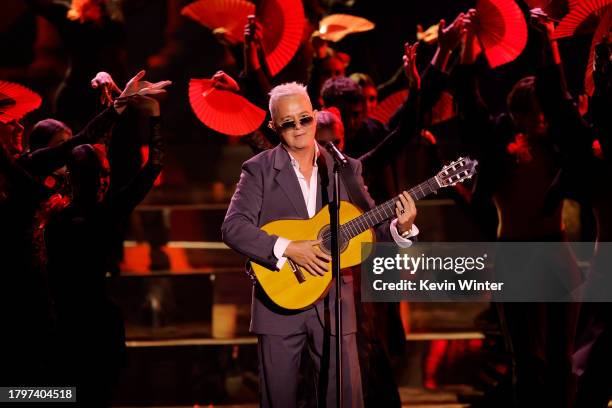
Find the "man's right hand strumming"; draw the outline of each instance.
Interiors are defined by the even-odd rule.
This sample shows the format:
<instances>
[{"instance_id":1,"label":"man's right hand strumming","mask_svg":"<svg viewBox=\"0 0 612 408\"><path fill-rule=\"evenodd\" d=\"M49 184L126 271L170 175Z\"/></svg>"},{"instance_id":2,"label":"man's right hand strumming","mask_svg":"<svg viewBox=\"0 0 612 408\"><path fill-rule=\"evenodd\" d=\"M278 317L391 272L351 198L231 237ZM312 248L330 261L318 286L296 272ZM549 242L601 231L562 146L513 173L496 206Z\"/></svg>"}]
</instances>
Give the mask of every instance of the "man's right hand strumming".
<instances>
[{"instance_id":1,"label":"man's right hand strumming","mask_svg":"<svg viewBox=\"0 0 612 408\"><path fill-rule=\"evenodd\" d=\"M322 251L319 246L322 240L307 240L305 241L292 241L285 250L284 256L289 258L300 266L306 269L311 274L315 276L323 276L328 270L327 264L331 261L331 257Z\"/></svg>"}]
</instances>

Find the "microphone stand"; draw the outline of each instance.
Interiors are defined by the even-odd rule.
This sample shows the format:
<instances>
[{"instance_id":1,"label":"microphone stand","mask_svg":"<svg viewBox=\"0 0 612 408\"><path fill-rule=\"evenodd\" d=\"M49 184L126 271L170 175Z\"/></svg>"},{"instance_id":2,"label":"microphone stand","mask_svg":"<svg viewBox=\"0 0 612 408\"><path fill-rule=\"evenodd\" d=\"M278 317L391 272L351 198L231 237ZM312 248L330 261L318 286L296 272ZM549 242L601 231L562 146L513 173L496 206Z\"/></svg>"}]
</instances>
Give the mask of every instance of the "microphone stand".
<instances>
[{"instance_id":1,"label":"microphone stand","mask_svg":"<svg viewBox=\"0 0 612 408\"><path fill-rule=\"evenodd\" d=\"M343 408L343 393L342 346L342 324L341 301L341 286L340 261L340 213L339 176L340 168L348 164L346 157L342 154L332 142L328 142L325 147L330 153L334 159L334 163L333 172L334 178L332 199L329 205L330 215L331 248L332 266L332 276L336 281L335 316L336 344L336 390L337 394L336 403L337 408Z\"/></svg>"}]
</instances>

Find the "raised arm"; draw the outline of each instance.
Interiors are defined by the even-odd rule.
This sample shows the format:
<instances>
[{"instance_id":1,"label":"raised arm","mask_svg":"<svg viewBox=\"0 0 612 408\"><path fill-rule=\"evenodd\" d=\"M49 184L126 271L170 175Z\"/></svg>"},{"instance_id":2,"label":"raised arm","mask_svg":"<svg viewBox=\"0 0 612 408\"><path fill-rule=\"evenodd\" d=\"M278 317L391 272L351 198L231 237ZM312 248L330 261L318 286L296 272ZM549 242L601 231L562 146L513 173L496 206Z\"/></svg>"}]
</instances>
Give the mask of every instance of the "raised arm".
<instances>
[{"instance_id":1,"label":"raised arm","mask_svg":"<svg viewBox=\"0 0 612 408\"><path fill-rule=\"evenodd\" d=\"M244 68L240 80L245 97L258 106L267 111L268 94L272 88L265 63L265 57L262 46L263 28L254 16L249 16L248 21L245 27L244 40ZM280 141L275 133L270 131L267 126L263 126L258 130L247 137L247 142L255 154L273 147L277 145ZM268 124L269 118L269 114L264 122Z\"/></svg>"},{"instance_id":2,"label":"raised arm","mask_svg":"<svg viewBox=\"0 0 612 408\"><path fill-rule=\"evenodd\" d=\"M107 108L86 125L82 131L68 140L56 146L40 149L32 153L25 154L19 158L18 164L33 176L45 176L64 166L67 158L74 147L84 144L104 143L111 135L113 127L129 100L136 95L153 95L165 92L164 88L169 85L171 81L164 81L153 83L142 80L146 71L141 71L129 81L120 96L115 100L113 105ZM143 102L142 98L129 101L138 108L138 103Z\"/></svg>"},{"instance_id":3,"label":"raised arm","mask_svg":"<svg viewBox=\"0 0 612 408\"><path fill-rule=\"evenodd\" d=\"M468 19L466 15L461 12L450 26L446 27L445 21L441 19L438 42L438 48L431 62L421 78L416 67L418 43L411 45L405 43L405 53L403 57L404 72L409 86L409 94L405 101L391 119L388 126L394 130L372 150L360 157L361 164L367 167L384 157L388 160L393 160L400 151L402 146L418 134L424 125L424 115L431 111L438 100L443 90L448 87L448 76L445 72L450 55L457 48L466 32L465 24Z\"/></svg>"},{"instance_id":4,"label":"raised arm","mask_svg":"<svg viewBox=\"0 0 612 408\"><path fill-rule=\"evenodd\" d=\"M149 123L150 131L149 154L146 164L128 184L114 193L108 195L103 204L112 215L112 219L123 219L132 212L137 205L144 199L153 186L163 167L165 155L165 145L163 136L161 132L161 122L158 102L150 97L137 95L133 97L133 103L138 104L140 108L145 109L150 116Z\"/></svg>"},{"instance_id":5,"label":"raised arm","mask_svg":"<svg viewBox=\"0 0 612 408\"><path fill-rule=\"evenodd\" d=\"M570 134L575 131L583 134L588 127L582 118L568 91L562 67L557 41L552 39L554 31L554 25L550 20L536 20L535 26L541 33L540 39L542 43L539 65L537 68L535 84L537 96L544 114L549 125L554 130L558 130L560 134Z\"/></svg>"},{"instance_id":6,"label":"raised arm","mask_svg":"<svg viewBox=\"0 0 612 408\"><path fill-rule=\"evenodd\" d=\"M562 165L565 171L565 176L571 176L572 189L579 188L581 184L580 180L586 177L592 155L592 148L593 136L590 127L584 120L568 91L563 73L557 42L553 40L554 26L552 22L544 20L536 22L537 26L542 34L542 46L541 61L536 73L535 88L540 105L549 127L549 132L554 138L553 142L559 147L561 153Z\"/></svg>"},{"instance_id":7,"label":"raised arm","mask_svg":"<svg viewBox=\"0 0 612 408\"><path fill-rule=\"evenodd\" d=\"M241 76L242 88L246 97L260 107L265 107L267 102L268 94L272 87L264 65L265 61L265 57L263 54L262 40L263 36L263 29L260 23L256 21L255 16L249 16L249 20L245 27L244 38L244 69Z\"/></svg>"},{"instance_id":8,"label":"raised arm","mask_svg":"<svg viewBox=\"0 0 612 408\"><path fill-rule=\"evenodd\" d=\"M280 141L277 135L264 125L257 130L248 135L245 139L255 154L259 153L262 151L275 147ZM248 100L249 89L260 89L256 84L253 88L253 85L249 86L248 81L243 81L243 87L240 87L236 81L223 71L218 71L212 78L215 83L215 87L238 93L242 93L246 86L247 95L245 95ZM266 105L260 97L259 103L255 103L267 112L268 110ZM269 113L267 113L266 118L263 122L265 124L269 122ZM257 95L252 97L257 99Z\"/></svg>"},{"instance_id":9,"label":"raised arm","mask_svg":"<svg viewBox=\"0 0 612 408\"><path fill-rule=\"evenodd\" d=\"M75 136L64 142L52 147L43 148L31 153L27 153L21 156L18 160L18 164L29 173L34 176L45 176L64 166L67 158L74 147L84 144L90 144L101 143L110 136L113 127L119 117L119 114L114 107L109 107L99 114L87 124L85 128Z\"/></svg>"},{"instance_id":10,"label":"raised arm","mask_svg":"<svg viewBox=\"0 0 612 408\"><path fill-rule=\"evenodd\" d=\"M438 101L442 92L448 88L449 84L448 71L448 63L451 56L462 44L462 40L466 35L468 27L471 22L469 14L465 13L460 13L455 19L451 25L447 26L444 19L440 20L439 24L438 45L436 52L433 57L430 64L425 71L423 75L421 88L422 92L421 103L421 114L426 114L430 112Z\"/></svg>"},{"instance_id":11,"label":"raised arm","mask_svg":"<svg viewBox=\"0 0 612 408\"><path fill-rule=\"evenodd\" d=\"M393 116L389 123L389 128L393 129L399 126L404 126L402 133L413 130L414 126L419 127L425 125L424 118L431 111L443 92L449 85L448 75L446 71L450 56L459 45L467 30L466 25L470 23L469 15L460 13L448 28L444 19L439 21L438 47L430 63L421 77L416 67L418 43L411 45L405 44L404 67L404 73L409 85L410 92L419 92L418 103L418 110L416 118L411 113L408 99Z\"/></svg>"},{"instance_id":12,"label":"raised arm","mask_svg":"<svg viewBox=\"0 0 612 408\"><path fill-rule=\"evenodd\" d=\"M494 121L487 107L480 94L477 76L476 64L477 58L477 39L469 26L467 32L464 37L460 63L454 68L451 80L460 123L460 129L461 135L471 153L481 158L487 157L498 154L496 147L499 143L493 135L494 127ZM476 17L475 11L471 10L467 14L472 19Z\"/></svg>"},{"instance_id":13,"label":"raised arm","mask_svg":"<svg viewBox=\"0 0 612 408\"><path fill-rule=\"evenodd\" d=\"M609 113L612 112L612 64L610 60L610 49L611 45L607 37L604 37L600 43L596 45L593 72L593 76L595 85L595 89L591 100L590 109L595 131L605 158L608 160L612 160L612 115Z\"/></svg>"}]
</instances>

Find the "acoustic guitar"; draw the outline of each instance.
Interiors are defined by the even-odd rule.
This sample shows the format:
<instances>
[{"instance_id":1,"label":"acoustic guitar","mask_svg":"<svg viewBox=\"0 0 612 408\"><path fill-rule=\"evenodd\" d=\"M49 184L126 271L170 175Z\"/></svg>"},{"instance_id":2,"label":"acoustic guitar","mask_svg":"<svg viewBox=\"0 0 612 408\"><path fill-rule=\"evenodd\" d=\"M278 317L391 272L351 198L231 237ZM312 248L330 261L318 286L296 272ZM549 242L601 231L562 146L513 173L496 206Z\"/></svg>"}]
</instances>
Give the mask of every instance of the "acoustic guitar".
<instances>
[{"instance_id":1,"label":"acoustic guitar","mask_svg":"<svg viewBox=\"0 0 612 408\"><path fill-rule=\"evenodd\" d=\"M280 270L272 270L251 261L251 271L269 298L280 307L291 310L298 310L307 308L325 296L331 285L332 279L331 271L320 277L312 275L288 259ZM375 241L373 227L385 221L396 217L395 209L398 198L395 197L365 212L350 202L340 201L340 268L346 268L360 264L369 255L361 253L362 243L371 243ZM320 246L323 252L330 253L330 217L329 206L325 206L310 219L288 220L279 220L268 223L261 227L262 231L292 240L322 240ZM442 188L454 185L472 177L476 172L477 161L462 157L443 167L438 174L408 191L412 198L416 201L436 192ZM329 272L332 265L328 265Z\"/></svg>"}]
</instances>

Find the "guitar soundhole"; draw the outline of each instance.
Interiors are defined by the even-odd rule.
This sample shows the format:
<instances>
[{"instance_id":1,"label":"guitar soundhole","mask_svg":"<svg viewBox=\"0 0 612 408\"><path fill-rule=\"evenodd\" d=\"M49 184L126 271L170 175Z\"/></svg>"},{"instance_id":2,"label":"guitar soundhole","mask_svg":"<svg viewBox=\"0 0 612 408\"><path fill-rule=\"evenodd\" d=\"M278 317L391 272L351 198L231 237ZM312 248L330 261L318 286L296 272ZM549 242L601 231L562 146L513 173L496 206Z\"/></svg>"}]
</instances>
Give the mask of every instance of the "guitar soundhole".
<instances>
[{"instance_id":1,"label":"guitar soundhole","mask_svg":"<svg viewBox=\"0 0 612 408\"><path fill-rule=\"evenodd\" d=\"M321 229L318 234L318 239L322 239L320 246L323 252L327 254L331 254L331 236L330 227L331 226L327 225ZM342 253L347 248L349 241L345 241L342 236L340 239L340 252Z\"/></svg>"}]
</instances>

